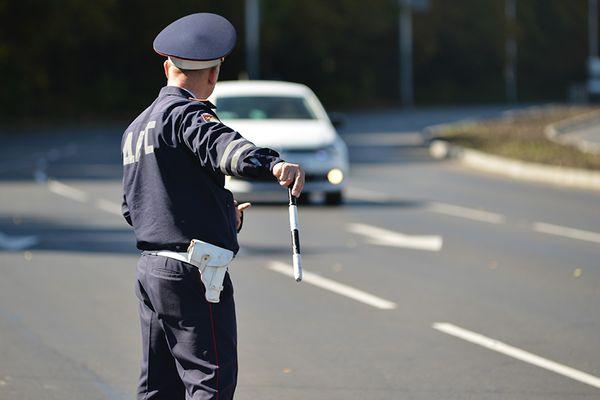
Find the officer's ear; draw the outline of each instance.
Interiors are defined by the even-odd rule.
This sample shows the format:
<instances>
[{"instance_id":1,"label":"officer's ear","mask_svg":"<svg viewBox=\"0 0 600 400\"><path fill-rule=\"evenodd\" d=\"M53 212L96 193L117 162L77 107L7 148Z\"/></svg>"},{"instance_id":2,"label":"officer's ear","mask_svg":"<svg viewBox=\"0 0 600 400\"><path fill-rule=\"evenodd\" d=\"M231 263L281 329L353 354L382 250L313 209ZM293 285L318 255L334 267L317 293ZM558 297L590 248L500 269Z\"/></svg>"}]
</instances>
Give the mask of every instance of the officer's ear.
<instances>
[{"instance_id":1,"label":"officer's ear","mask_svg":"<svg viewBox=\"0 0 600 400\"><path fill-rule=\"evenodd\" d=\"M218 79L220 67L217 65L212 67L211 67L208 72L208 83L211 85L215 85Z\"/></svg>"},{"instance_id":2,"label":"officer's ear","mask_svg":"<svg viewBox=\"0 0 600 400\"><path fill-rule=\"evenodd\" d=\"M164 61L163 66L165 75L168 80L169 78L169 70L170 66L169 61L168 59Z\"/></svg>"}]
</instances>

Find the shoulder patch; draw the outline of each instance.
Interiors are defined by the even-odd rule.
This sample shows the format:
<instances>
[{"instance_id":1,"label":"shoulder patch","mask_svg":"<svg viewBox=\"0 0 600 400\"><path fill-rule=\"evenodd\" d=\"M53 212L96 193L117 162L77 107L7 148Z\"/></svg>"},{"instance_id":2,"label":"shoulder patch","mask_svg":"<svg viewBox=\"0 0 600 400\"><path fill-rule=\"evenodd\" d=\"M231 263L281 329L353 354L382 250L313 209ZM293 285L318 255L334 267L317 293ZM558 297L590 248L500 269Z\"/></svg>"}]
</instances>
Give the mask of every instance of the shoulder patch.
<instances>
[{"instance_id":1,"label":"shoulder patch","mask_svg":"<svg viewBox=\"0 0 600 400\"><path fill-rule=\"evenodd\" d=\"M212 114L208 113L204 113L199 117L205 122L220 122L220 121L217 117Z\"/></svg>"}]
</instances>

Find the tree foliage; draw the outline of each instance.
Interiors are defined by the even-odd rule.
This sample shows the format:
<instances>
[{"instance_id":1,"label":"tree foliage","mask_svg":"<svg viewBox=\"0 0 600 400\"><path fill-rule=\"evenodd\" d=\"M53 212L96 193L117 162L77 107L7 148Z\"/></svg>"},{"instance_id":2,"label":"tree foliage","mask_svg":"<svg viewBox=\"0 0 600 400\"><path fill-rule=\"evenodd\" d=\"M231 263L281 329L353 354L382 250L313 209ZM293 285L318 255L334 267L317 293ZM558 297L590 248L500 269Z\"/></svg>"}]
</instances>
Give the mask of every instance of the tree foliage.
<instances>
[{"instance_id":1,"label":"tree foliage","mask_svg":"<svg viewBox=\"0 0 600 400\"><path fill-rule=\"evenodd\" d=\"M164 83L161 58L152 51L152 42L156 34L171 21L186 14L203 11L216 12L226 16L238 28L238 45L223 67L222 79L237 79L244 70L244 0L194 0L146 1L138 0L0 0L0 73L3 78L3 89L0 93L0 114L3 118L68 117L87 115L125 116L140 110L149 102ZM307 83L330 107L350 107L392 105L398 103L398 2L393 0L360 1L356 0L261 0L261 73L263 79L280 79ZM504 14L504 0L430 0L430 9L414 14L414 69L416 98L419 103L444 103L504 100L505 41L508 30ZM568 85L585 80L587 49L587 0L517 0L518 85L520 100L564 99Z\"/></svg>"}]
</instances>

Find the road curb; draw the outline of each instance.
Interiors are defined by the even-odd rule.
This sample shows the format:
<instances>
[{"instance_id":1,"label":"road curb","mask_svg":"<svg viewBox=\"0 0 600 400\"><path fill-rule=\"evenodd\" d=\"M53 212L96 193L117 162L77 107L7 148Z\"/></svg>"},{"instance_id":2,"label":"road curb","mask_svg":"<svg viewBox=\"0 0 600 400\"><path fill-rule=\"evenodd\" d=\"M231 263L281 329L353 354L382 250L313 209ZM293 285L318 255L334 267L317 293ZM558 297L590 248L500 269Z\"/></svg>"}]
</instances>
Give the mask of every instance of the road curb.
<instances>
[{"instance_id":1,"label":"road curb","mask_svg":"<svg viewBox=\"0 0 600 400\"><path fill-rule=\"evenodd\" d=\"M505 176L519 180L552 184L558 186L594 190L600 191L600 172L554 166L515 160L453 145L444 140L436 139L431 141L429 146L430 154L435 158L452 158L456 159L466 166L482 171Z\"/></svg>"},{"instance_id":2,"label":"road curb","mask_svg":"<svg viewBox=\"0 0 600 400\"><path fill-rule=\"evenodd\" d=\"M558 144L572 146L583 152L591 153L600 154L600 144L591 142L581 138L574 137L570 134L575 133L580 130L595 125L600 125L600 110L596 110L584 114L562 120L552 124L547 125L544 129L544 135L550 140Z\"/></svg>"},{"instance_id":3,"label":"road curb","mask_svg":"<svg viewBox=\"0 0 600 400\"><path fill-rule=\"evenodd\" d=\"M421 131L424 142L429 143L436 139L443 139L445 131L450 128L465 128L482 121L487 118L470 118L464 118L453 122L437 124L428 126ZM545 106L533 106L522 109L518 108L514 109L510 109L502 112L498 118L503 119L512 119L526 115L536 115L544 113L546 107L552 107L554 103L550 103Z\"/></svg>"}]
</instances>

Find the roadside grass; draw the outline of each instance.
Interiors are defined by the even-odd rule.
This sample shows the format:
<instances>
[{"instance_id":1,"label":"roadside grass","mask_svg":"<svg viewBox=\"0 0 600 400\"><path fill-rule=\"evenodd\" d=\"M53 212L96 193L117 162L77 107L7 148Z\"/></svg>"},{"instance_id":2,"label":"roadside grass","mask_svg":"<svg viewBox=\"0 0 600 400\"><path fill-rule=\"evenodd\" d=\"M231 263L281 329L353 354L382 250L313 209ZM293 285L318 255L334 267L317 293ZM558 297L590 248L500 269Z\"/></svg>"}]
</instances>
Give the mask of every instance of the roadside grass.
<instances>
[{"instance_id":1,"label":"roadside grass","mask_svg":"<svg viewBox=\"0 0 600 400\"><path fill-rule=\"evenodd\" d=\"M440 133L439 137L453 144L482 151L491 154L524 161L567 167L600 170L600 155L584 153L573 147L558 144L547 139L544 134L544 128L549 124L589 112L598 108L586 106L548 106L515 113L513 116L504 118L484 121L460 126L450 127Z\"/></svg>"}]
</instances>

